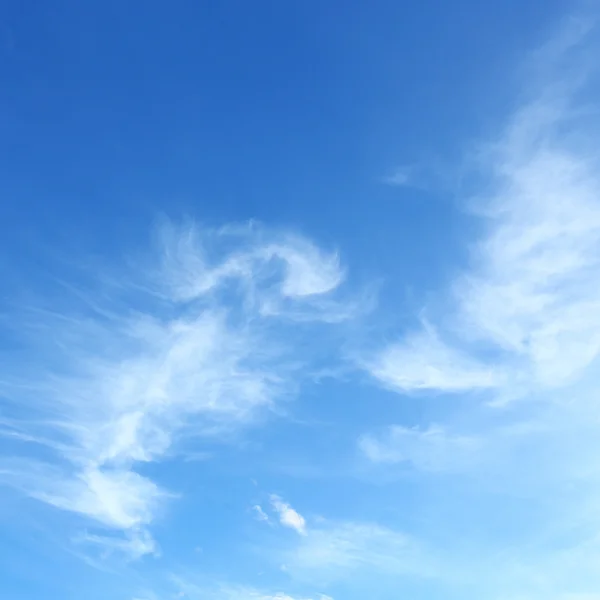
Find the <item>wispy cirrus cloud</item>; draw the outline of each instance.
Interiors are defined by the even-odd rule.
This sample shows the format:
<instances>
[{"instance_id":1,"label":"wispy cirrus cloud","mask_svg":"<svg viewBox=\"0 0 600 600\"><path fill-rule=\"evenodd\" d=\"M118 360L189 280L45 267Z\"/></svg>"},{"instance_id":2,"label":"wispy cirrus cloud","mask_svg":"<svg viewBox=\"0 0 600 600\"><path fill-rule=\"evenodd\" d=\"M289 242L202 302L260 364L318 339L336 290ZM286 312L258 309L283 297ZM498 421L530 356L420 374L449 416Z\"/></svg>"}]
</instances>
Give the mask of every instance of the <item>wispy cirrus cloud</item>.
<instances>
[{"instance_id":1,"label":"wispy cirrus cloud","mask_svg":"<svg viewBox=\"0 0 600 600\"><path fill-rule=\"evenodd\" d=\"M470 201L470 208L482 217L485 233L472 250L471 267L456 279L449 293L449 310L429 327L387 347L368 364L369 371L382 382L406 392L424 389L456 392L493 387L511 387L514 393L519 385L553 387L573 382L600 354L600 329L596 317L600 310L600 294L594 282L600 274L600 184L597 155L592 134L597 125L593 116L582 123L574 101L583 84L578 80L569 83L568 67L563 66L531 101L517 110L498 138L486 144L479 153L478 163L486 188ZM571 34L564 36L563 53L551 44L552 55L537 56L539 63L568 61L569 52L577 52L586 41L587 29L573 24ZM482 360L482 347L491 358Z\"/></svg>"},{"instance_id":2,"label":"wispy cirrus cloud","mask_svg":"<svg viewBox=\"0 0 600 600\"><path fill-rule=\"evenodd\" d=\"M270 523L270 519L268 515L263 509L260 505L254 505L252 508L253 511L256 519L259 521Z\"/></svg>"},{"instance_id":3,"label":"wispy cirrus cloud","mask_svg":"<svg viewBox=\"0 0 600 600\"><path fill-rule=\"evenodd\" d=\"M482 460L482 451L486 445L485 439L478 435L461 435L450 433L440 426L431 425L425 429L410 428L396 425L388 427L382 435L366 435L361 438L359 444L361 450L368 459L376 463L390 464L405 463L413 465L422 470L435 472L441 471L463 470Z\"/></svg>"},{"instance_id":4,"label":"wispy cirrus cloud","mask_svg":"<svg viewBox=\"0 0 600 600\"><path fill-rule=\"evenodd\" d=\"M375 358L364 363L371 375L389 388L402 392L437 391L454 393L475 390L484 390L500 387L505 377L503 371L492 364L487 364L461 350L448 345L441 340L436 332L427 327L421 332L407 336L402 342L392 344L381 351Z\"/></svg>"},{"instance_id":5,"label":"wispy cirrus cloud","mask_svg":"<svg viewBox=\"0 0 600 600\"><path fill-rule=\"evenodd\" d=\"M363 521L335 520L318 517L307 520L279 497L271 495L271 503L283 526L296 530L300 536L279 546L270 549L283 571L298 581L326 586L352 576L353 580L358 576L372 577L377 574L397 578L408 576L423 578L431 577L436 571L435 559L419 540L402 532L367 520Z\"/></svg>"},{"instance_id":6,"label":"wispy cirrus cloud","mask_svg":"<svg viewBox=\"0 0 600 600\"><path fill-rule=\"evenodd\" d=\"M371 577L385 575L396 577L406 576L429 577L435 572L434 562L432 556L426 555L419 541L393 529L369 522L342 521L338 522L325 520L309 528L305 537L294 547L284 553L284 570L297 579L323 583L331 583L350 576L365 575Z\"/></svg>"},{"instance_id":7,"label":"wispy cirrus cloud","mask_svg":"<svg viewBox=\"0 0 600 600\"><path fill-rule=\"evenodd\" d=\"M459 505L476 495L478 504L471 509L491 514L511 528L526 513L527 535L512 543L499 537L472 539L470 552L446 554L445 561L469 565L480 574L472 582L478 598L567 598L593 594L600 584L595 568L598 552L598 502L600 487L598 424L595 405L600 339L600 188L597 135L600 124L595 114L579 108L596 95L597 75L588 67L597 45L597 34L588 21L570 21L563 32L535 56L536 88L527 90L528 100L516 109L499 135L482 146L477 154L478 191L468 199L468 208L481 218L482 234L472 248L470 264L442 295L447 299L442 310L423 327L386 346L365 363L370 374L383 385L404 395L431 392L456 396L471 393L467 412L460 403L454 413L413 428L400 423L360 436L359 447L368 460L388 466L407 465L429 481L441 473L462 475L449 499ZM497 556L493 569L479 555ZM438 525L452 532L451 522Z\"/></svg>"},{"instance_id":8,"label":"wispy cirrus cloud","mask_svg":"<svg viewBox=\"0 0 600 600\"><path fill-rule=\"evenodd\" d=\"M390 186L403 187L411 185L414 181L414 173L415 169L414 166L403 165L397 167L384 177L382 178L382 182Z\"/></svg>"},{"instance_id":9,"label":"wispy cirrus cloud","mask_svg":"<svg viewBox=\"0 0 600 600\"><path fill-rule=\"evenodd\" d=\"M16 443L33 442L34 451L23 451L21 458L1 461L1 480L48 504L77 514L120 536L91 534L86 541L138 556L157 549L148 529L171 494L138 468L141 464L156 461L175 451L180 437L211 436L249 423L283 397L289 396L311 361L283 342L298 335L299 325L288 328L289 319L313 325L331 321L330 310L346 306L333 295L345 278L337 254L324 252L305 238L266 230L256 225L207 231L193 224L178 226L166 223L159 232L157 250L127 270L115 269L110 277L86 287L85 278L69 283L85 301L75 308L57 300L53 306L13 314L13 329L24 350L19 362L5 361L1 378L4 401L2 432Z\"/></svg>"}]
</instances>

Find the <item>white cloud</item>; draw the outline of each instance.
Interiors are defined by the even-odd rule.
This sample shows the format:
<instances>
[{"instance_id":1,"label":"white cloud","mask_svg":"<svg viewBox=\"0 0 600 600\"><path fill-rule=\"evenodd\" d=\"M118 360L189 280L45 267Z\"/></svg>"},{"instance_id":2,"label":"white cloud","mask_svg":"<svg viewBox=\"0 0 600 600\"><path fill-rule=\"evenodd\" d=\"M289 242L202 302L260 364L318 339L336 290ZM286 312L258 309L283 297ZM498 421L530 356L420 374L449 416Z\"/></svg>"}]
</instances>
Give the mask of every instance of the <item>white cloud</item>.
<instances>
[{"instance_id":1,"label":"white cloud","mask_svg":"<svg viewBox=\"0 0 600 600\"><path fill-rule=\"evenodd\" d=\"M115 553L123 554L132 559L136 559L148 554L158 555L158 548L156 543L148 531L143 530L129 530L125 537L95 535L87 533L83 535L78 536L75 541L80 545L93 546L99 550L102 559Z\"/></svg>"},{"instance_id":2,"label":"white cloud","mask_svg":"<svg viewBox=\"0 0 600 600\"><path fill-rule=\"evenodd\" d=\"M76 513L125 536L121 546L139 554L144 548L155 551L147 530L168 495L159 484L136 470L137 463L156 461L175 451L178 439L182 434L211 436L251 422L261 410L267 409L281 396L290 394L309 357L298 355L287 341L299 333L298 325L285 332L287 314L317 323L332 320L320 303L344 281L337 255L324 253L304 238L271 232L256 226L206 231L191 225L181 228L168 224L161 231L158 267L146 258L118 276L101 278L86 287L83 276L72 284L84 305L65 307L62 303L14 316L14 328L28 353L16 363L5 363L0 373L1 391L11 406L3 420L3 433L21 441L32 441L47 449L43 461L3 462L2 480L53 506ZM301 532L301 518L293 519L293 510L281 521ZM137 540L146 539L144 544L130 543L134 532ZM263 311L265 305L277 306L277 310Z\"/></svg>"},{"instance_id":3,"label":"white cloud","mask_svg":"<svg viewBox=\"0 0 600 600\"><path fill-rule=\"evenodd\" d=\"M504 375L492 365L485 365L458 350L448 346L439 340L437 335L429 330L425 330L400 342L389 345L367 364L370 374L389 387L402 392L439 390L445 392L462 392L475 389L486 389L500 386Z\"/></svg>"},{"instance_id":4,"label":"white cloud","mask_svg":"<svg viewBox=\"0 0 600 600\"><path fill-rule=\"evenodd\" d=\"M104 471L91 469L82 473L78 473L75 478L46 483L47 491L31 491L33 496L59 508L72 511L90 517L111 528L127 530L148 524L153 519L155 506L163 494L152 481L129 470Z\"/></svg>"},{"instance_id":5,"label":"white cloud","mask_svg":"<svg viewBox=\"0 0 600 600\"><path fill-rule=\"evenodd\" d=\"M162 230L161 241L164 251L162 260L164 279L169 285L169 293L180 299L189 300L203 295L233 280L239 280L263 297L269 295L273 301L276 297L309 300L335 290L345 280L345 273L341 267L338 254L324 252L308 240L298 235L269 233L253 222L246 227L229 227L206 233L192 225L182 230L168 225ZM259 287L274 276L278 279L270 289ZM222 253L228 253L223 260Z\"/></svg>"},{"instance_id":6,"label":"white cloud","mask_svg":"<svg viewBox=\"0 0 600 600\"><path fill-rule=\"evenodd\" d=\"M457 283L460 322L465 324L470 334L490 342L511 353L524 363L531 377L540 386L554 386L569 382L596 358L600 349L600 327L596 323L600 308L600 294L592 282L600 273L600 183L596 167L588 157L560 144L560 140L541 140L515 164L509 155L500 167L501 179L499 191L490 201L493 208L492 228L487 239L478 246L476 270ZM559 123L548 123L549 128L558 127ZM508 153L524 152L513 148Z\"/></svg>"},{"instance_id":7,"label":"white cloud","mask_svg":"<svg viewBox=\"0 0 600 600\"><path fill-rule=\"evenodd\" d=\"M293 297L301 297L324 294L338 287L344 279L344 274L340 267L338 254L325 255L312 245L301 239L294 239L294 244L275 245L265 248L264 253L265 259L277 258L284 261L286 271L281 290L284 296Z\"/></svg>"},{"instance_id":8,"label":"white cloud","mask_svg":"<svg viewBox=\"0 0 600 600\"><path fill-rule=\"evenodd\" d=\"M517 111L500 137L480 152L480 165L489 182L472 206L483 219L486 233L473 250L470 268L452 286L447 313L424 332L393 343L368 364L369 371L385 384L406 392L425 389L447 392L496 387L511 387L510 393L523 393L532 387L549 388L569 384L597 359L600 352L600 292L596 282L600 277L600 164L595 146L596 122L578 123L565 80L562 85L550 84L532 101ZM493 357L485 361L477 357L482 347ZM500 377L497 370L510 372L508 377Z\"/></svg>"},{"instance_id":9,"label":"white cloud","mask_svg":"<svg viewBox=\"0 0 600 600\"><path fill-rule=\"evenodd\" d=\"M287 503L282 500L278 495L271 495L271 504L273 508L277 513L281 524L286 527L293 529L301 535L306 535L306 523L304 517L295 510Z\"/></svg>"}]
</instances>

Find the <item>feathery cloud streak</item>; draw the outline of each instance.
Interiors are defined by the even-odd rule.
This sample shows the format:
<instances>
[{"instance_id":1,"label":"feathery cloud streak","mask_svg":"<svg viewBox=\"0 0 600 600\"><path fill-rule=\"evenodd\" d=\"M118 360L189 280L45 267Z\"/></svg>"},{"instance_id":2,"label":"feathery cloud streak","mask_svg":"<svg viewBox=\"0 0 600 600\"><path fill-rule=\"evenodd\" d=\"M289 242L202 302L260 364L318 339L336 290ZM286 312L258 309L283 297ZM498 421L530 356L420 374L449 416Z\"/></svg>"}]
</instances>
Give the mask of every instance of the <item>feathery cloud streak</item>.
<instances>
[{"instance_id":1,"label":"feathery cloud streak","mask_svg":"<svg viewBox=\"0 0 600 600\"><path fill-rule=\"evenodd\" d=\"M362 436L358 444L368 460L387 465L401 464L431 478L442 472L461 475L460 481L481 495L479 509L501 518L512 519L501 498L511 497L525 513L538 516L525 545L505 547L500 540L472 540L478 553L500 557L492 569L474 553L461 559L480 574L473 581L479 597L523 599L584 597L600 586L595 565L599 554L597 501L600 497L600 471L596 401L597 369L600 347L600 165L597 142L600 123L594 114L579 110L579 102L596 96L597 77L592 72L578 78L585 56L594 54L597 36L589 27L571 23L563 34L535 56L538 75L543 72L543 86L530 95L534 98L516 110L499 136L479 150L478 167L485 184L468 206L482 218L484 233L473 248L470 265L446 292L445 310L421 329L386 347L367 363L368 372L385 386L403 394L430 392L453 394L477 393L468 407L449 422L426 423L417 428L394 424L379 432Z\"/></svg>"},{"instance_id":2,"label":"feathery cloud streak","mask_svg":"<svg viewBox=\"0 0 600 600\"><path fill-rule=\"evenodd\" d=\"M455 281L449 297L452 309L421 331L387 347L367 365L371 374L382 382L402 392L429 390L452 392L498 388L512 396L524 394L533 388L553 388L573 382L600 354L600 292L596 282L600 275L600 171L593 138L597 124L592 117L584 123L578 122L574 100L578 90L568 85L568 74L559 72L532 101L517 110L500 136L481 150L478 159L488 185L470 205L484 220L486 233L472 251L471 268ZM554 61L567 60L577 46L571 38L584 35L577 26L571 36L564 36L562 52L553 47ZM537 57L541 63L552 58L546 55ZM482 348L493 358L482 359Z\"/></svg>"},{"instance_id":3,"label":"feathery cloud streak","mask_svg":"<svg viewBox=\"0 0 600 600\"><path fill-rule=\"evenodd\" d=\"M87 540L129 550L136 556L156 549L148 529L169 493L135 467L142 463L156 461L175 451L179 436L212 436L249 422L278 399L291 393L311 357L294 355L283 343L281 334L289 320L315 324L332 321L331 311L348 315L347 307L335 299L334 293L345 277L336 254L324 252L302 237L267 231L257 226L206 231L192 224L180 227L167 223L160 231L158 249L152 260L139 261L128 272L113 277L103 287L80 291L85 300L83 309L73 310L57 305L16 318L16 327L37 335L21 336L27 355L20 365L5 363L2 375L2 395L7 399L1 432L14 440L37 442L39 452L24 452L20 459L2 461L0 478L31 496L56 507L82 515L101 526L124 534L124 540L94 536ZM299 332L297 327L285 337L291 339Z\"/></svg>"}]
</instances>

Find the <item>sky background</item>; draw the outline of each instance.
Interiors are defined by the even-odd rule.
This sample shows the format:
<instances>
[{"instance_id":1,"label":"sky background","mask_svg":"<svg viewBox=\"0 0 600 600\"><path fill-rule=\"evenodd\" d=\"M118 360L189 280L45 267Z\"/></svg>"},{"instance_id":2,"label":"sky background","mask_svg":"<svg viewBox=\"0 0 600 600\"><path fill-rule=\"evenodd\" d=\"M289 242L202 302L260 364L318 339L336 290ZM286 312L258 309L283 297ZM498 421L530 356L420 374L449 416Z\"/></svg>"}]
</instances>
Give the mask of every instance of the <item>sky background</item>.
<instances>
[{"instance_id":1,"label":"sky background","mask_svg":"<svg viewBox=\"0 0 600 600\"><path fill-rule=\"evenodd\" d=\"M560 0L420 1L261 0L102 2L4 0L0 9L0 595L8 600L398 600L600 600L600 421L597 396L600 343L600 183L597 3Z\"/></svg>"}]
</instances>

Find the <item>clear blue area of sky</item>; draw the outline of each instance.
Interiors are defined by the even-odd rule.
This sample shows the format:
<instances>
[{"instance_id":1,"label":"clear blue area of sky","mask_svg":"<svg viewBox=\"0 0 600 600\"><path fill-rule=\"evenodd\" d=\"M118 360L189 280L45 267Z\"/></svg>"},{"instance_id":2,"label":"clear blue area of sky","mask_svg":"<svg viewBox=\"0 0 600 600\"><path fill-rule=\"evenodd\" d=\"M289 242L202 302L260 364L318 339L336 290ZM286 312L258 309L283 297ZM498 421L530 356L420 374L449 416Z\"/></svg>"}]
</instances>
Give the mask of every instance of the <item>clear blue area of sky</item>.
<instances>
[{"instance_id":1,"label":"clear blue area of sky","mask_svg":"<svg viewBox=\"0 0 600 600\"><path fill-rule=\"evenodd\" d=\"M480 133L515 99L506 90L516 62L540 37L566 3L555 0L484 2L427 0L411 4L388 0L366 2L229 0L202 2L59 2L3 2L1 8L0 117L3 238L15 239L24 253L35 239L71 236L75 247L82 239L105 251L109 238L144 234L157 211L194 214L210 223L254 218L310 231L318 239L343 246L356 268L385 271L396 262L415 275L423 263L436 264L436 238L447 244L455 234L452 209L439 202L433 220L426 193L382 187L380 180L400 165L416 162L439 163L450 170L454 158L471 137ZM424 235L431 235L432 244L413 244ZM392 242L399 250L392 260L387 250ZM406 260L399 256L409 251L419 254Z\"/></svg>"}]
</instances>

